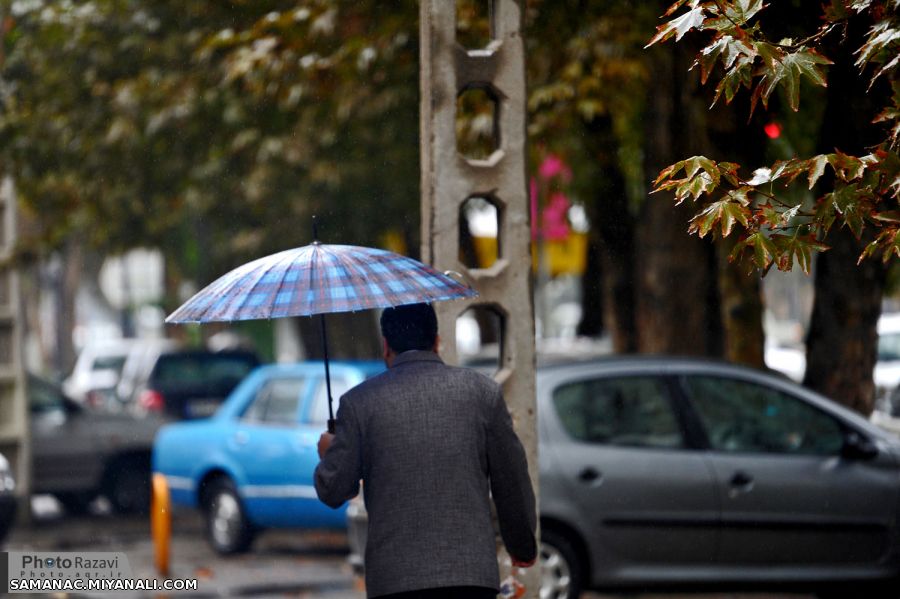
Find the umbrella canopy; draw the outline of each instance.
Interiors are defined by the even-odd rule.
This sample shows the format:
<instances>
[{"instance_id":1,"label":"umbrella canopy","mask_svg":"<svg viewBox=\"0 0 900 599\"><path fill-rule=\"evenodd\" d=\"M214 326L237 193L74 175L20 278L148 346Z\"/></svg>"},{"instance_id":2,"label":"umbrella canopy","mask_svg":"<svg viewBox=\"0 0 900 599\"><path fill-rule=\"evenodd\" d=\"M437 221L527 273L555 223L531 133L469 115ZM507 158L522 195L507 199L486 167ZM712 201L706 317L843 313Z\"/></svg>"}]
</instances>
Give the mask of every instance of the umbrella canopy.
<instances>
[{"instance_id":1,"label":"umbrella canopy","mask_svg":"<svg viewBox=\"0 0 900 599\"><path fill-rule=\"evenodd\" d=\"M317 243L284 251L250 262L227 273L196 294L166 319L168 323L231 321L277 318L381 308L421 302L428 303L452 299L478 297L476 291L414 259L384 250L357 246L323 244Z\"/></svg>"},{"instance_id":2,"label":"umbrella canopy","mask_svg":"<svg viewBox=\"0 0 900 599\"><path fill-rule=\"evenodd\" d=\"M310 245L273 254L243 265L222 276L202 290L166 318L167 323L198 323L263 319L320 314L329 411L328 431L334 432L335 424L333 413L327 338L324 314L456 299L478 297L476 291L418 261L386 250L346 245L327 245L316 242Z\"/></svg>"}]
</instances>

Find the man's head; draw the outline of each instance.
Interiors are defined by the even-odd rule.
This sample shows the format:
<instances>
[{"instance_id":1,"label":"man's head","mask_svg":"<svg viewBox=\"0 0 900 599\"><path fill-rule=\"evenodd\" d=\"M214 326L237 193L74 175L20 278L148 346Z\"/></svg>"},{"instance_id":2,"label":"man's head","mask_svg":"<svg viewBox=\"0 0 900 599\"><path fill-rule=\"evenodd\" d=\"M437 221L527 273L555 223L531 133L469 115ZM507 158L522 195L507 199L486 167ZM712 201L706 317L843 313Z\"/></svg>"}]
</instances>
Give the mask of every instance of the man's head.
<instances>
[{"instance_id":1,"label":"man's head","mask_svg":"<svg viewBox=\"0 0 900 599\"><path fill-rule=\"evenodd\" d=\"M399 354L406 351L415 350L436 351L437 341L437 318L432 305L420 303L399 306L385 309L380 318L381 331L385 342L385 358L388 359L388 353Z\"/></svg>"}]
</instances>

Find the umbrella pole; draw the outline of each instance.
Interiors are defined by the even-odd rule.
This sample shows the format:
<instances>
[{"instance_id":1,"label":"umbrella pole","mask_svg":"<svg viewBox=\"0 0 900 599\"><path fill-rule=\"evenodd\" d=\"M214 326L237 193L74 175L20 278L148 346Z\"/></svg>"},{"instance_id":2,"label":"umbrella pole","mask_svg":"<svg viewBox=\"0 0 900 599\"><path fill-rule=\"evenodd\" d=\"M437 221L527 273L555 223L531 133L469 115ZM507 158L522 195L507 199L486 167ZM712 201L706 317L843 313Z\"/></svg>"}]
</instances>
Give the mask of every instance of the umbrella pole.
<instances>
[{"instance_id":1,"label":"umbrella pole","mask_svg":"<svg viewBox=\"0 0 900 599\"><path fill-rule=\"evenodd\" d=\"M330 380L330 373L328 349L326 327L324 314L320 314L320 324L324 357L324 361L328 402L329 415L328 426L328 432L333 434L336 429L336 425L333 413L333 403Z\"/></svg>"}]
</instances>

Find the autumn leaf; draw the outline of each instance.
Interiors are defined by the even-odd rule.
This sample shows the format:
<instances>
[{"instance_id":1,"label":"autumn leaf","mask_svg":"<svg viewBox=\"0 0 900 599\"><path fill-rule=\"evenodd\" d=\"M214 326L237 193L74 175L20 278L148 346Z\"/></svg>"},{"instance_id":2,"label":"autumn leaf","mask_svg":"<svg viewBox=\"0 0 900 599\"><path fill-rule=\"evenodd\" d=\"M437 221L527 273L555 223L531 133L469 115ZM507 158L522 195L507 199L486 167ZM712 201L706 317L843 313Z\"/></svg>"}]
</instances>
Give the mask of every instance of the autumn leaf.
<instances>
[{"instance_id":1,"label":"autumn leaf","mask_svg":"<svg viewBox=\"0 0 900 599\"><path fill-rule=\"evenodd\" d=\"M680 8L692 0L676 0L666 11L663 16L669 17L676 12Z\"/></svg>"},{"instance_id":2,"label":"autumn leaf","mask_svg":"<svg viewBox=\"0 0 900 599\"><path fill-rule=\"evenodd\" d=\"M747 227L751 213L747 206L749 202L746 196L746 190L734 190L725 195L721 200L711 203L691 220L689 228L690 233L697 233L701 238L705 237L716 224L720 224L722 236L728 236L737 222Z\"/></svg>"},{"instance_id":3,"label":"autumn leaf","mask_svg":"<svg viewBox=\"0 0 900 599\"><path fill-rule=\"evenodd\" d=\"M809 159L808 162L809 166L808 187L811 190L820 177L823 175L825 166L828 162L827 156L823 155L818 155Z\"/></svg>"},{"instance_id":4,"label":"autumn leaf","mask_svg":"<svg viewBox=\"0 0 900 599\"><path fill-rule=\"evenodd\" d=\"M737 0L735 3L724 4L724 15L713 18L709 20L708 26L717 28L734 27L742 27L760 11L764 8L763 0Z\"/></svg>"},{"instance_id":5,"label":"autumn leaf","mask_svg":"<svg viewBox=\"0 0 900 599\"><path fill-rule=\"evenodd\" d=\"M734 66L737 59L742 57L748 65L756 57L756 53L752 46L745 42L730 35L718 35L711 44L701 50L692 67L699 65L701 69L701 83L706 83L707 79L715 64L720 57L724 68L728 71Z\"/></svg>"},{"instance_id":6,"label":"autumn leaf","mask_svg":"<svg viewBox=\"0 0 900 599\"><path fill-rule=\"evenodd\" d=\"M886 20L875 24L871 29L869 37L862 47L857 52L859 56L855 64L859 67L863 66L900 39L900 29L893 27L890 21Z\"/></svg>"},{"instance_id":7,"label":"autumn leaf","mask_svg":"<svg viewBox=\"0 0 900 599\"><path fill-rule=\"evenodd\" d=\"M713 191L719 184L721 176L718 167L714 161L702 156L695 156L671 165L663 170L654 182L655 191L675 190L676 203L679 204L690 195L695 201L700 195ZM684 169L685 177L681 179L672 179ZM731 166L728 162L724 164Z\"/></svg>"},{"instance_id":8,"label":"autumn leaf","mask_svg":"<svg viewBox=\"0 0 900 599\"><path fill-rule=\"evenodd\" d=\"M789 209L784 211L781 215L781 219L780 224L784 226L788 226L793 219L798 216L801 208L799 204Z\"/></svg>"},{"instance_id":9,"label":"autumn leaf","mask_svg":"<svg viewBox=\"0 0 900 599\"><path fill-rule=\"evenodd\" d=\"M775 245L763 232L757 231L747 236L737 244L729 257L730 262L738 259L745 249L752 248L754 265L762 272L769 269L773 262L773 258L778 251Z\"/></svg>"},{"instance_id":10,"label":"autumn leaf","mask_svg":"<svg viewBox=\"0 0 900 599\"><path fill-rule=\"evenodd\" d=\"M703 7L698 5L694 7L686 13L658 27L657 28L657 33L648 43L644 48L648 48L658 42L665 41L675 35L676 42L681 40L685 33L694 28L701 28L705 19Z\"/></svg>"},{"instance_id":11,"label":"autumn leaf","mask_svg":"<svg viewBox=\"0 0 900 599\"><path fill-rule=\"evenodd\" d=\"M805 274L809 274L812 264L812 256L814 251L819 252L829 249L827 245L820 242L811 234L802 235L799 230L793 235L787 235L773 234L770 239L775 247L776 262L779 270L786 271L791 271L795 260Z\"/></svg>"},{"instance_id":12,"label":"autumn leaf","mask_svg":"<svg viewBox=\"0 0 900 599\"><path fill-rule=\"evenodd\" d=\"M782 212L775 208L769 201L764 204L760 205L756 208L757 215L756 219L759 223L768 225L771 227L778 227L782 221Z\"/></svg>"},{"instance_id":13,"label":"autumn leaf","mask_svg":"<svg viewBox=\"0 0 900 599\"><path fill-rule=\"evenodd\" d=\"M875 212L871 213L870 217L881 222L900 223L900 210L889 210L891 211L879 212Z\"/></svg>"},{"instance_id":14,"label":"autumn leaf","mask_svg":"<svg viewBox=\"0 0 900 599\"><path fill-rule=\"evenodd\" d=\"M900 229L896 226L891 226L882 230L876 238L876 239L868 244L858 258L857 264L861 263L864 259L873 257L880 252L883 263L888 263L893 257L900 257Z\"/></svg>"},{"instance_id":15,"label":"autumn leaf","mask_svg":"<svg viewBox=\"0 0 900 599\"><path fill-rule=\"evenodd\" d=\"M866 167L866 162L859 158L838 152L826 155L827 160L834 170L836 174L841 180L849 182L857 179L861 177Z\"/></svg>"}]
</instances>

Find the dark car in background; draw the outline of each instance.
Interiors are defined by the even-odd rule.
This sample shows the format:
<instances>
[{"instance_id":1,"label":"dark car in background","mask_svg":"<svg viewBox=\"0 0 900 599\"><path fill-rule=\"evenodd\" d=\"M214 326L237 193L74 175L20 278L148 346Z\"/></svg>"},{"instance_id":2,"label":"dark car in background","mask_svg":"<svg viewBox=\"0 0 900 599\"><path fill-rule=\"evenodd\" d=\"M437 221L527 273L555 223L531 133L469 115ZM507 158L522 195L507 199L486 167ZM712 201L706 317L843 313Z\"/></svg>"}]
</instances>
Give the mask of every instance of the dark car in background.
<instances>
[{"instance_id":1,"label":"dark car in background","mask_svg":"<svg viewBox=\"0 0 900 599\"><path fill-rule=\"evenodd\" d=\"M136 419L128 414L103 413L87 409L65 395L59 385L34 375L29 375L27 381L32 449L32 492L36 494L53 494L69 512L84 512L95 497L102 495L107 498L115 511L126 513L145 511L149 505L150 465L153 438L162 422L159 418Z\"/></svg>"},{"instance_id":2,"label":"dark car in background","mask_svg":"<svg viewBox=\"0 0 900 599\"><path fill-rule=\"evenodd\" d=\"M780 376L717 362L661 357L653 358L617 358L539 367L537 377L542 581L541 598L576 598L582 589L710 584L809 585L845 581L874 584L856 590L869 597L885 581L897 581L900 567L900 441L857 414ZM366 514L359 500L348 510L351 563L363 564Z\"/></svg>"},{"instance_id":3,"label":"dark car in background","mask_svg":"<svg viewBox=\"0 0 900 599\"><path fill-rule=\"evenodd\" d=\"M168 350L158 353L152 363L147 366L145 373L134 381L132 395L124 401L131 404L133 412L140 414L158 414L170 419L191 419L211 416L243 378L261 363L257 354L248 350Z\"/></svg>"}]
</instances>

